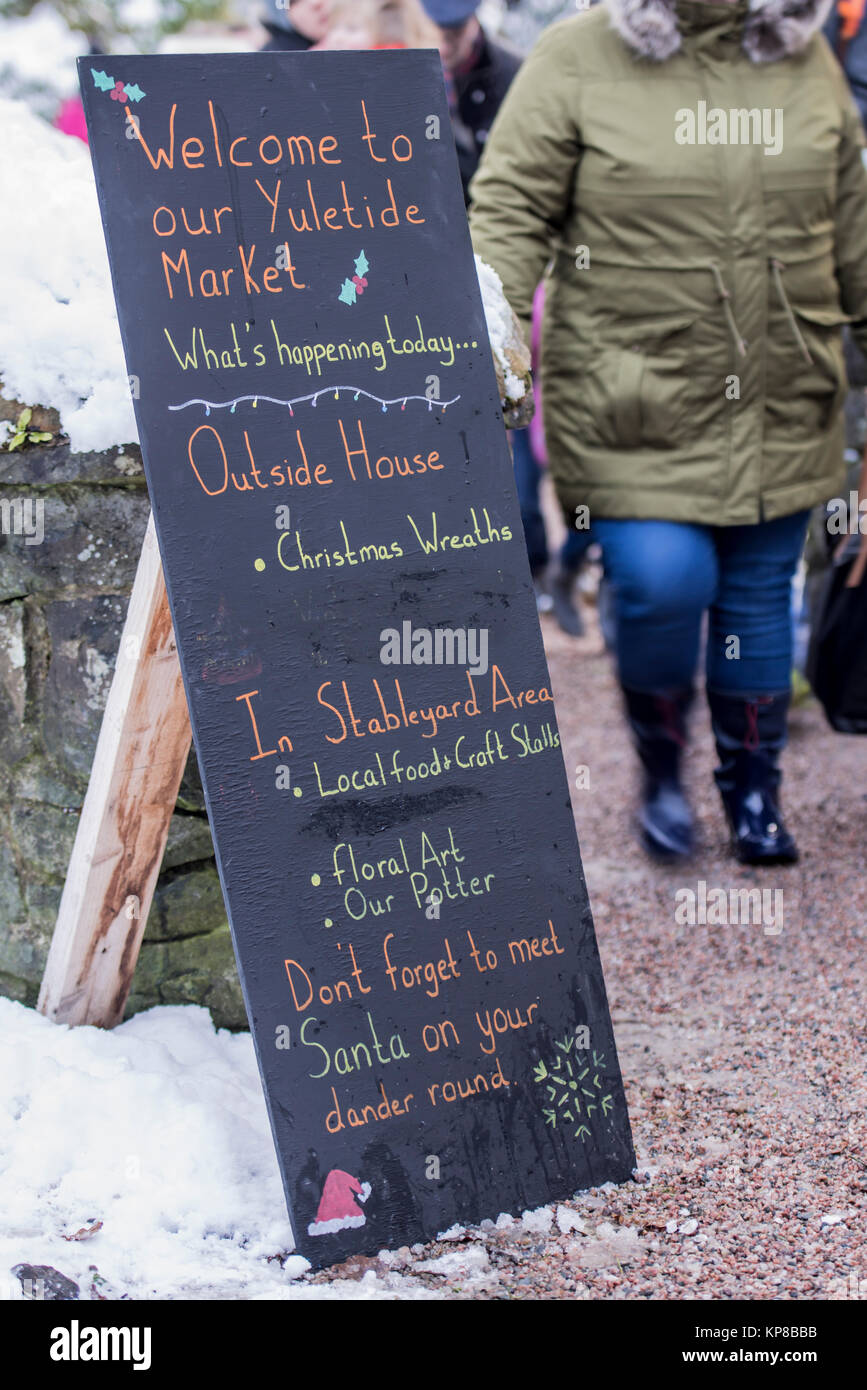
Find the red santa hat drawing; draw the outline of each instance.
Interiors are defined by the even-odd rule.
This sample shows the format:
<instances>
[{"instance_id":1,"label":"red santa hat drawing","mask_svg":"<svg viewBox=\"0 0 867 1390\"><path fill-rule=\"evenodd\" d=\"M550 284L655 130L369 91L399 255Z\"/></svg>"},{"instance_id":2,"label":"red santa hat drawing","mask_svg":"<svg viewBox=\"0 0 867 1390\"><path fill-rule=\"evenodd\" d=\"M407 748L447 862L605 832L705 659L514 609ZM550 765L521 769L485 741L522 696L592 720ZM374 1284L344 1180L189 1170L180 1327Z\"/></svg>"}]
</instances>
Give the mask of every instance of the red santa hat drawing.
<instances>
[{"instance_id":1,"label":"red santa hat drawing","mask_svg":"<svg viewBox=\"0 0 867 1390\"><path fill-rule=\"evenodd\" d=\"M369 1183L360 1183L356 1178L342 1170L335 1169L330 1172L326 1178L315 1221L308 1224L308 1234L312 1236L330 1234L344 1229L362 1227L367 1219L355 1200L364 1204L372 1191Z\"/></svg>"}]
</instances>

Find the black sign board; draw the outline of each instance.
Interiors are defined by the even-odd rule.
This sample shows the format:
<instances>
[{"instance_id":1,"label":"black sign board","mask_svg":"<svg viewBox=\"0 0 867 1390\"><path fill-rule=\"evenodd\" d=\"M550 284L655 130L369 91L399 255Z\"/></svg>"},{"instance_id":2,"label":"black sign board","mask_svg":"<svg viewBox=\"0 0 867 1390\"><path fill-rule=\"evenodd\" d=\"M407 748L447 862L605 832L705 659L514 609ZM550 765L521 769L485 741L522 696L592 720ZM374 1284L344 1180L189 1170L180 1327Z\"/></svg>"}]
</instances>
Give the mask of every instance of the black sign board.
<instances>
[{"instance_id":1,"label":"black sign board","mask_svg":"<svg viewBox=\"0 0 867 1390\"><path fill-rule=\"evenodd\" d=\"M316 1265L429 1237L453 1225L522 1210L631 1173L634 1157L460 186L439 62L433 51L81 59L80 76L124 345L220 875L298 1249Z\"/></svg>"}]
</instances>

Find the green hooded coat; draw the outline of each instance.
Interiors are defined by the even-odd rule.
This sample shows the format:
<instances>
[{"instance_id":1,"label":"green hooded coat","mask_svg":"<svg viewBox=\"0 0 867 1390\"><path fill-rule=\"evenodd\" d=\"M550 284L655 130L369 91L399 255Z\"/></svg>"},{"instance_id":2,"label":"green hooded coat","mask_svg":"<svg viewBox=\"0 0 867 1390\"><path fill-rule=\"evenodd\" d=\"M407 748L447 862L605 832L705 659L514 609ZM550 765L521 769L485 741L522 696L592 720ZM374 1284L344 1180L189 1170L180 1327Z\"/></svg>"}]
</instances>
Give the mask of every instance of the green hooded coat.
<instances>
[{"instance_id":1,"label":"green hooded coat","mask_svg":"<svg viewBox=\"0 0 867 1390\"><path fill-rule=\"evenodd\" d=\"M547 30L518 74L496 121L471 192L474 249L500 273L506 296L528 330L534 291L552 257L541 358L546 433L553 476L565 513L587 503L592 518L653 518L717 525L749 524L786 515L824 501L843 487L841 408L847 391L840 327L850 321L857 343L867 352L867 185L861 123L840 69L819 29L828 11L827 0L743 0L730 4L683 0L611 0Z\"/></svg>"}]
</instances>

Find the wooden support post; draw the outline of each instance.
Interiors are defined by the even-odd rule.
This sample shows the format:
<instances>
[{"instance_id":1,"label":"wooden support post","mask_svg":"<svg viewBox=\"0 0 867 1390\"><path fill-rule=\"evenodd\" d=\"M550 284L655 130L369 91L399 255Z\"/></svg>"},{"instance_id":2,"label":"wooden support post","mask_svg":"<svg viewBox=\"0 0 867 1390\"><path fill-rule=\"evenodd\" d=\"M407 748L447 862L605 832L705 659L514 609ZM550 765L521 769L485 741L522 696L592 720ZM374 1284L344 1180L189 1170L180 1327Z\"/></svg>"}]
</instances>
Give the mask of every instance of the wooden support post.
<instances>
[{"instance_id":1,"label":"wooden support post","mask_svg":"<svg viewBox=\"0 0 867 1390\"><path fill-rule=\"evenodd\" d=\"M39 1011L59 1023L113 1027L122 1019L191 741L191 729L152 515L143 545L121 643L37 1005Z\"/></svg>"}]
</instances>

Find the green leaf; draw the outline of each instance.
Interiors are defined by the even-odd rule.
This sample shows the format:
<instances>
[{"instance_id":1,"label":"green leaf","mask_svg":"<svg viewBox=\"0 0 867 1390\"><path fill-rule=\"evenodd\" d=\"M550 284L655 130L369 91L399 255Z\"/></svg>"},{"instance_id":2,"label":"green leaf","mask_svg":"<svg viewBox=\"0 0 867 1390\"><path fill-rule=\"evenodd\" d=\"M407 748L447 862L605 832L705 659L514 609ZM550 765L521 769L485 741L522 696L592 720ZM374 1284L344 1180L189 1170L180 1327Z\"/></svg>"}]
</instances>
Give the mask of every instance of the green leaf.
<instances>
[{"instance_id":1,"label":"green leaf","mask_svg":"<svg viewBox=\"0 0 867 1390\"><path fill-rule=\"evenodd\" d=\"M12 439L7 446L7 451L12 451L20 447L23 443L26 437L25 432L18 432Z\"/></svg>"},{"instance_id":2,"label":"green leaf","mask_svg":"<svg viewBox=\"0 0 867 1390\"><path fill-rule=\"evenodd\" d=\"M26 428L29 424L32 417L32 410L30 407L23 409L16 423L16 428L20 430Z\"/></svg>"},{"instance_id":3,"label":"green leaf","mask_svg":"<svg viewBox=\"0 0 867 1390\"><path fill-rule=\"evenodd\" d=\"M54 436L51 432L45 431L38 431L36 432L30 432L28 436L29 442L46 442L52 440Z\"/></svg>"}]
</instances>

